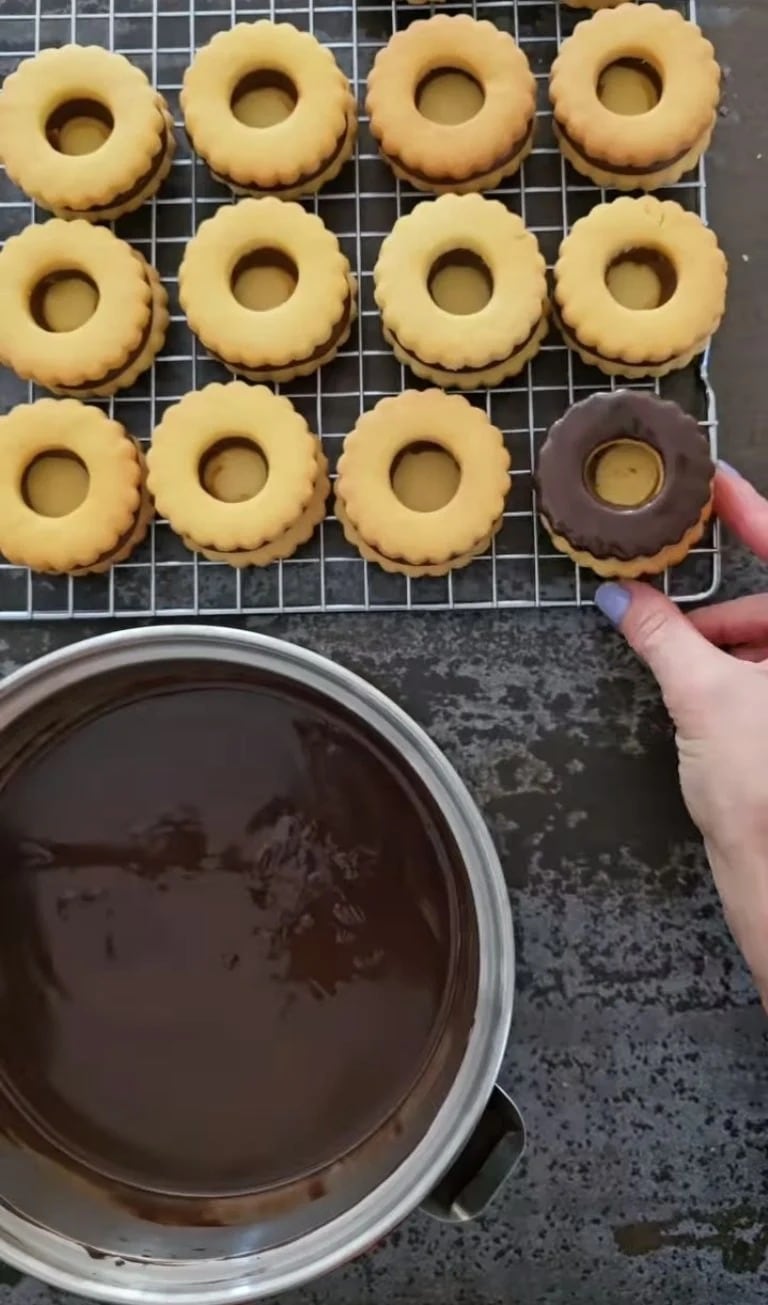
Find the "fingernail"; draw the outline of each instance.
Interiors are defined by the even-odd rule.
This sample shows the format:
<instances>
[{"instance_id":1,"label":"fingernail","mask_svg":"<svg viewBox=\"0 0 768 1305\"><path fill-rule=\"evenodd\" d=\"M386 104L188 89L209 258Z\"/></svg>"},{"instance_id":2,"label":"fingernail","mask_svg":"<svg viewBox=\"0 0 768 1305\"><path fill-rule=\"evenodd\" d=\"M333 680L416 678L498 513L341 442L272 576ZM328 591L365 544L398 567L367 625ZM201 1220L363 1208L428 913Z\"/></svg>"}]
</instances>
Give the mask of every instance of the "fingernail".
<instances>
[{"instance_id":1,"label":"fingernail","mask_svg":"<svg viewBox=\"0 0 768 1305\"><path fill-rule=\"evenodd\" d=\"M720 458L717 465L719 469L727 475L740 478L741 473L740 473L728 463Z\"/></svg>"},{"instance_id":2,"label":"fingernail","mask_svg":"<svg viewBox=\"0 0 768 1305\"><path fill-rule=\"evenodd\" d=\"M606 582L599 586L595 595L595 602L602 613L616 626L620 625L626 614L631 601L631 593L622 585L615 582Z\"/></svg>"}]
</instances>

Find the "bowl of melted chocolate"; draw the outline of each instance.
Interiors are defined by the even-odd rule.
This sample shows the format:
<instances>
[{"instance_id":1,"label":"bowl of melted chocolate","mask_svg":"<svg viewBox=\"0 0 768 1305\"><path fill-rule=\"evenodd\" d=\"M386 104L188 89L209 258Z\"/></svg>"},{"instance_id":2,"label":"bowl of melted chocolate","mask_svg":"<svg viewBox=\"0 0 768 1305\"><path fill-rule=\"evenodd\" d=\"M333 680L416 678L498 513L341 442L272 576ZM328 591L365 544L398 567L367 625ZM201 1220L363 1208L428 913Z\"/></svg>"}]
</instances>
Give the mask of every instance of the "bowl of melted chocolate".
<instances>
[{"instance_id":1,"label":"bowl of melted chocolate","mask_svg":"<svg viewBox=\"0 0 768 1305\"><path fill-rule=\"evenodd\" d=\"M309 1279L364 1250L421 1203L439 1217L461 1220L481 1208L522 1150L522 1127L512 1103L494 1086L511 1015L514 957L509 908L501 869L482 821L455 772L423 732L390 701L336 665L285 643L229 630L178 627L128 631L79 644L16 673L0 685L0 1257L57 1285L102 1299L185 1300L253 1299Z\"/></svg>"}]
</instances>

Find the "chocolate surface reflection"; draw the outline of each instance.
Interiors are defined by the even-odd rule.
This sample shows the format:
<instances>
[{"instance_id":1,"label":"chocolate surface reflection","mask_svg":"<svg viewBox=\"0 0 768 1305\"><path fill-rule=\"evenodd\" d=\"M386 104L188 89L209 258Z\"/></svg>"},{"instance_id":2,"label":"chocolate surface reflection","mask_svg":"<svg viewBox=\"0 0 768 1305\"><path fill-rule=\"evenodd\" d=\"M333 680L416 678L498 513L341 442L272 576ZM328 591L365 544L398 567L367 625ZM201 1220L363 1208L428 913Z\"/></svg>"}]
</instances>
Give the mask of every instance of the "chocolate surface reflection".
<instances>
[{"instance_id":1,"label":"chocolate surface reflection","mask_svg":"<svg viewBox=\"0 0 768 1305\"><path fill-rule=\"evenodd\" d=\"M108 703L67 703L36 748L7 773L0 795L0 1067L7 1094L54 1146L106 1175L160 1191L221 1193L254 1190L321 1169L359 1143L396 1109L430 1059L450 1001L459 931L454 850L420 786L355 721L308 694L297 695L276 681L234 678L165 681L129 694L122 688Z\"/></svg>"}]
</instances>

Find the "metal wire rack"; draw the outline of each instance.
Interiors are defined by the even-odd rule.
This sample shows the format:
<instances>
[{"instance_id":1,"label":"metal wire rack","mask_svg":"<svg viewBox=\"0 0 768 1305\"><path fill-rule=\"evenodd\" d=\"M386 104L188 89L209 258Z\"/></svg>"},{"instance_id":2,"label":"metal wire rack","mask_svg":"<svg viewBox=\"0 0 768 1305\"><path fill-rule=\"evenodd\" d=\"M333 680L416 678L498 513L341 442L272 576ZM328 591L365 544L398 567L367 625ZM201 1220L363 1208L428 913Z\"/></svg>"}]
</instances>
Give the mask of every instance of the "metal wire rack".
<instances>
[{"instance_id":1,"label":"metal wire rack","mask_svg":"<svg viewBox=\"0 0 768 1305\"><path fill-rule=\"evenodd\" d=\"M537 525L531 473L538 445L552 421L574 401L608 385L606 379L571 355L553 331L535 362L508 385L471 396L503 431L512 457L512 484L503 526L490 553L446 578L413 580L388 575L361 560L331 516L297 557L264 569L236 570L192 556L161 520L132 558L103 577L42 577L0 562L0 619L206 616L311 611L577 606L591 601L595 580L555 552ZM424 6L372 0L197 0L192 9L188 0L3 0L0 16L0 77L42 48L66 43L99 44L129 56L164 94L180 127L178 96L183 72L196 49L237 21L269 17L309 30L331 48L364 102L365 79L377 51L396 30L431 12ZM308 203L336 233L360 280L362 312L349 344L329 368L283 389L321 436L333 471L345 436L361 412L383 397L419 383L398 365L383 340L372 293L372 270L380 243L398 217L422 198L396 181L378 156L363 118L357 156L321 195ZM177 270L185 244L201 221L230 197L193 158L180 130L176 163L157 200L116 224L118 234L135 244L158 269L170 294L172 320L166 345L154 368L131 390L104 406L145 445L165 409L188 391L228 376L193 339L178 305ZM465 6L446 0L442 12L469 11L512 32L528 56L540 87L536 148L519 175L496 192L535 231L550 266L564 233L604 195L565 166L554 142L546 93L548 71L561 41L585 14L550 0L475 0ZM704 600L719 584L720 563L717 536L713 534L662 582L678 601ZM716 451L716 410L705 358L700 366L663 383L663 391L696 415ZM43 219L0 171L0 239L33 221ZM672 197L707 218L704 168L669 190ZM5 372L0 377L1 409L37 396L34 390ZM676 8L695 19L695 0L677 0Z\"/></svg>"}]
</instances>

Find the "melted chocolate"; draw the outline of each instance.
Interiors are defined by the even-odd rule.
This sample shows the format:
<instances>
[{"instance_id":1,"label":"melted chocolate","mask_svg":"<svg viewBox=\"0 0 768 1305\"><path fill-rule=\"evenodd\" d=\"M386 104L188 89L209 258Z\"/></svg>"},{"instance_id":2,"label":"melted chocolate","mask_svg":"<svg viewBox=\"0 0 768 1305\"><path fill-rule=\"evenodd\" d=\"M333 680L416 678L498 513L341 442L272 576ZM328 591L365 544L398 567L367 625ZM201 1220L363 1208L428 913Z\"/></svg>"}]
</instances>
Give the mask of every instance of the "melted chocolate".
<instances>
[{"instance_id":1,"label":"melted chocolate","mask_svg":"<svg viewBox=\"0 0 768 1305\"><path fill-rule=\"evenodd\" d=\"M708 445L695 420L672 402L644 392L628 390L597 394L573 406L552 427L540 451L536 477L540 510L553 533L563 536L574 549L587 551L596 558L614 558L627 561L656 554L669 545L678 542L700 518L711 497L711 485L714 472ZM615 507L600 499L589 486L586 468L595 451L619 438L640 441L660 453L665 477L657 494L637 507Z\"/></svg>"},{"instance_id":2,"label":"melted chocolate","mask_svg":"<svg viewBox=\"0 0 768 1305\"><path fill-rule=\"evenodd\" d=\"M81 1169L156 1192L232 1195L284 1183L331 1166L391 1119L427 1070L449 1027L459 1054L470 1027L476 981L471 901L457 850L426 790L389 747L333 703L276 677L186 663L98 678L5 732L0 808L0 1094L27 1128L27 1143Z\"/></svg>"}]
</instances>

